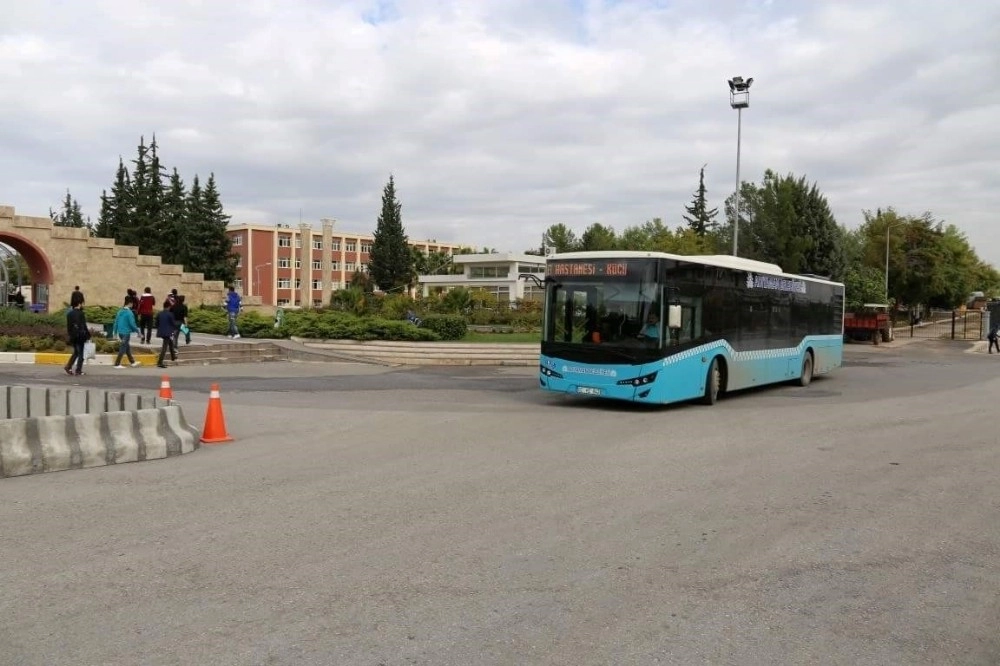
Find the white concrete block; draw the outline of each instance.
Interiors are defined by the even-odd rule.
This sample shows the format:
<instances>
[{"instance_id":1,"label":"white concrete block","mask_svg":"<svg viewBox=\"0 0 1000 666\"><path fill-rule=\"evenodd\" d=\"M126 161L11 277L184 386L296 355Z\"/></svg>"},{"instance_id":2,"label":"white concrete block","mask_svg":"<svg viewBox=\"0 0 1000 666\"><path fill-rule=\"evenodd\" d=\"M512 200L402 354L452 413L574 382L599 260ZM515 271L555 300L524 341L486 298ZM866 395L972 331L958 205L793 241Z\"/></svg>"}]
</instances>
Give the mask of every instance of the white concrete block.
<instances>
[{"instance_id":1,"label":"white concrete block","mask_svg":"<svg viewBox=\"0 0 1000 666\"><path fill-rule=\"evenodd\" d=\"M12 386L9 390L9 409L8 418L14 419L19 418L28 418L28 388L21 386Z\"/></svg>"},{"instance_id":2,"label":"white concrete block","mask_svg":"<svg viewBox=\"0 0 1000 666\"><path fill-rule=\"evenodd\" d=\"M45 471L58 471L71 469L73 465L72 449L66 435L66 425L67 417L54 416L47 418L40 418L36 420L39 436L39 441L41 445L43 466Z\"/></svg>"},{"instance_id":3,"label":"white concrete block","mask_svg":"<svg viewBox=\"0 0 1000 666\"><path fill-rule=\"evenodd\" d=\"M67 411L69 415L88 414L88 392L85 390L71 390L68 392L67 405Z\"/></svg>"},{"instance_id":4,"label":"white concrete block","mask_svg":"<svg viewBox=\"0 0 1000 666\"><path fill-rule=\"evenodd\" d=\"M136 411L141 409L141 402L139 394L129 393L125 393L123 396L123 409L126 411Z\"/></svg>"},{"instance_id":5,"label":"white concrete block","mask_svg":"<svg viewBox=\"0 0 1000 666\"><path fill-rule=\"evenodd\" d=\"M194 429L186 422L183 412L179 406L171 406L162 408L169 429L179 437L181 441L180 454L188 453L195 450L200 444L198 435Z\"/></svg>"},{"instance_id":6,"label":"white concrete block","mask_svg":"<svg viewBox=\"0 0 1000 666\"><path fill-rule=\"evenodd\" d=\"M48 415L53 416L64 416L68 414L68 391L65 389L52 388L48 390L48 397L46 410Z\"/></svg>"},{"instance_id":7,"label":"white concrete block","mask_svg":"<svg viewBox=\"0 0 1000 666\"><path fill-rule=\"evenodd\" d=\"M0 421L0 477L10 477L30 474L35 471L30 448L28 444L27 419L7 419Z\"/></svg>"},{"instance_id":8,"label":"white concrete block","mask_svg":"<svg viewBox=\"0 0 1000 666\"><path fill-rule=\"evenodd\" d=\"M106 443L113 453L111 457L116 464L139 461L138 433L134 429L132 414L128 412L115 411L117 412L105 412L100 415L101 422L106 425L110 433L110 440Z\"/></svg>"},{"instance_id":9,"label":"white concrete block","mask_svg":"<svg viewBox=\"0 0 1000 666\"><path fill-rule=\"evenodd\" d=\"M106 392L102 390L94 389L90 389L88 392L88 406L87 411L91 414L95 414L102 413L107 411Z\"/></svg>"},{"instance_id":10,"label":"white concrete block","mask_svg":"<svg viewBox=\"0 0 1000 666\"><path fill-rule=\"evenodd\" d=\"M31 417L43 417L48 415L48 389L37 387L28 387L28 415Z\"/></svg>"},{"instance_id":11,"label":"white concrete block","mask_svg":"<svg viewBox=\"0 0 1000 666\"><path fill-rule=\"evenodd\" d=\"M4 419L8 418L9 386L0 386L0 419Z\"/></svg>"},{"instance_id":12,"label":"white concrete block","mask_svg":"<svg viewBox=\"0 0 1000 666\"><path fill-rule=\"evenodd\" d=\"M106 391L106 408L108 412L124 411L124 395L122 392L110 391Z\"/></svg>"},{"instance_id":13,"label":"white concrete block","mask_svg":"<svg viewBox=\"0 0 1000 666\"><path fill-rule=\"evenodd\" d=\"M143 410L135 412L139 423L138 436L145 446L145 459L149 460L167 457L167 449L166 442L159 429L159 423L160 415L159 410Z\"/></svg>"},{"instance_id":14,"label":"white concrete block","mask_svg":"<svg viewBox=\"0 0 1000 666\"><path fill-rule=\"evenodd\" d=\"M106 453L108 444L103 438L100 427L101 423L101 415L85 415L71 416L77 435L80 452L81 466L86 467L103 466L107 464L107 457Z\"/></svg>"}]
</instances>

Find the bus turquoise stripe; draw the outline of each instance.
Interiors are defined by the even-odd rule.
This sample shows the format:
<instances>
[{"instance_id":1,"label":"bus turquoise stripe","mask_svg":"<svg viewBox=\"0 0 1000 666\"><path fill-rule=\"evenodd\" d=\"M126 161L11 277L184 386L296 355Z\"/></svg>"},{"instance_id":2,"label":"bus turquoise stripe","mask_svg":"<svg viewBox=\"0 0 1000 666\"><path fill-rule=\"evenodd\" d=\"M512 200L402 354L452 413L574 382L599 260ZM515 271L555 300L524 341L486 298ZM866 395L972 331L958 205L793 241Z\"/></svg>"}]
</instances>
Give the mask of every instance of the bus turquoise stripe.
<instances>
[{"instance_id":1,"label":"bus turquoise stripe","mask_svg":"<svg viewBox=\"0 0 1000 666\"><path fill-rule=\"evenodd\" d=\"M727 392L799 379L807 353L812 356L813 375L825 374L841 366L843 350L842 335L818 335L805 337L798 346L793 348L746 351L736 351L724 340L704 344L644 365L620 364L589 365L544 356L540 357L540 387L549 391L579 395L657 404L680 402L701 398L705 395L709 364L715 357L721 360L724 380L723 387Z\"/></svg>"}]
</instances>

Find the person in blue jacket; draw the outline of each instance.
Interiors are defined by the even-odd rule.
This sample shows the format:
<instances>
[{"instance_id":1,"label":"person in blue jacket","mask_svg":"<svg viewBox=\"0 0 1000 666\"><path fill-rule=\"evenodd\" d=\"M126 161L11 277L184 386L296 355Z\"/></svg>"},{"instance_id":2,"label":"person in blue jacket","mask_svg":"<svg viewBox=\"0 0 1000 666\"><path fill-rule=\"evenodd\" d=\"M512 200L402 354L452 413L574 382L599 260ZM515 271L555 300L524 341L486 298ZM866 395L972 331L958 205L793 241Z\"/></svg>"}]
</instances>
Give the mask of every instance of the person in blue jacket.
<instances>
[{"instance_id":1,"label":"person in blue jacket","mask_svg":"<svg viewBox=\"0 0 1000 666\"><path fill-rule=\"evenodd\" d=\"M238 340L241 337L236 323L237 317L241 309L241 298L233 286L229 286L226 303L226 309L228 316L228 336Z\"/></svg>"},{"instance_id":2,"label":"person in blue jacket","mask_svg":"<svg viewBox=\"0 0 1000 666\"><path fill-rule=\"evenodd\" d=\"M163 309L157 314L155 324L156 322L157 336L163 340L158 360L157 366L161 368L165 368L165 356L169 348L172 361L176 361L177 355L173 342L173 338L175 327L175 319L170 309L170 301L165 301L163 305Z\"/></svg>"},{"instance_id":3,"label":"person in blue jacket","mask_svg":"<svg viewBox=\"0 0 1000 666\"><path fill-rule=\"evenodd\" d=\"M114 367L120 370L124 367L121 363L123 356L126 356L131 367L137 367L141 364L135 360L130 348L130 339L132 334L139 332L133 308L135 298L130 295L125 297L124 303L116 315L112 331L119 339L119 348Z\"/></svg>"}]
</instances>

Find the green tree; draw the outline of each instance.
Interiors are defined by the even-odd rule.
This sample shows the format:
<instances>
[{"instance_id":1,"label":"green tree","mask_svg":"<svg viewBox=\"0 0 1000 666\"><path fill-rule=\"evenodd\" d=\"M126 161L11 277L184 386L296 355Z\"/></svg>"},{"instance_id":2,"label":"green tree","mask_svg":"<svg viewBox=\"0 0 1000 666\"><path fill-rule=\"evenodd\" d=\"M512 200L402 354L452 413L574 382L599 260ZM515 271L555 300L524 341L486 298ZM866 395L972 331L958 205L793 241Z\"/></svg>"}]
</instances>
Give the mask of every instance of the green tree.
<instances>
[{"instance_id":1,"label":"green tree","mask_svg":"<svg viewBox=\"0 0 1000 666\"><path fill-rule=\"evenodd\" d=\"M768 169L760 186L741 183L739 242L740 256L779 264L786 272L819 274L837 279L843 276L844 260L842 248L842 230L831 213L827 201L815 184L810 186L804 177L796 178L792 173L782 177ZM728 240L732 239L733 200L735 196L731 195L726 204L727 215L729 219Z\"/></svg>"},{"instance_id":2,"label":"green tree","mask_svg":"<svg viewBox=\"0 0 1000 666\"><path fill-rule=\"evenodd\" d=\"M187 267L191 265L191 260L196 252L188 227L189 218L188 205L188 195L184 184L176 168L174 168L163 201L161 227L164 240L161 257L164 263L179 264Z\"/></svg>"},{"instance_id":3,"label":"green tree","mask_svg":"<svg viewBox=\"0 0 1000 666\"><path fill-rule=\"evenodd\" d=\"M562 253L574 251L579 249L579 242L576 237L574 232L564 224L561 223L550 226L543 236L543 242L546 248L550 248L556 253Z\"/></svg>"},{"instance_id":4,"label":"green tree","mask_svg":"<svg viewBox=\"0 0 1000 666\"><path fill-rule=\"evenodd\" d=\"M90 222L90 218L84 218L79 202L73 197L67 188L65 197L62 202L59 213L50 208L49 214L55 226L79 228L87 228L93 236L93 226Z\"/></svg>"},{"instance_id":5,"label":"green tree","mask_svg":"<svg viewBox=\"0 0 1000 666\"><path fill-rule=\"evenodd\" d=\"M97 236L105 238L111 238L118 242L122 242L126 230L131 223L132 211L131 183L129 174L121 156L110 196L104 191L101 198L102 202L99 218L95 230Z\"/></svg>"},{"instance_id":6,"label":"green tree","mask_svg":"<svg viewBox=\"0 0 1000 666\"><path fill-rule=\"evenodd\" d=\"M166 190L163 183L166 178L166 168L161 164L158 154L158 147L154 133L146 154L147 164L143 193L136 193L136 205L135 216L136 224L148 235L140 238L140 251L145 254L162 256L169 248L173 241L165 227L163 210Z\"/></svg>"},{"instance_id":7,"label":"green tree","mask_svg":"<svg viewBox=\"0 0 1000 666\"><path fill-rule=\"evenodd\" d=\"M129 212L128 222L118 229L116 240L119 244L138 246L140 254L145 254L155 236L152 222L147 217L149 206L145 200L148 194L150 177L149 160L149 149L146 145L142 136L137 149L137 156L132 162L133 167L129 175L129 185L127 199L127 208Z\"/></svg>"},{"instance_id":8,"label":"green tree","mask_svg":"<svg viewBox=\"0 0 1000 666\"><path fill-rule=\"evenodd\" d=\"M683 218L687 223L688 227L699 237L703 237L717 229L718 224L715 220L719 210L715 208L709 210L707 206L706 188L704 182L705 165L700 169L699 185L691 204L685 207L687 214Z\"/></svg>"},{"instance_id":9,"label":"green tree","mask_svg":"<svg viewBox=\"0 0 1000 666\"><path fill-rule=\"evenodd\" d=\"M382 198L382 208L378 218L371 249L369 255L368 270L373 281L384 291L398 290L413 284L412 256L409 249L408 240L402 223L401 204L397 201L393 175L384 187Z\"/></svg>"},{"instance_id":10,"label":"green tree","mask_svg":"<svg viewBox=\"0 0 1000 666\"><path fill-rule=\"evenodd\" d=\"M586 251L601 250L613 250L617 248L618 241L615 230L611 227L606 226L599 223L594 223L587 228L580 237L579 249Z\"/></svg>"},{"instance_id":11,"label":"green tree","mask_svg":"<svg viewBox=\"0 0 1000 666\"><path fill-rule=\"evenodd\" d=\"M212 172L203 190L196 174L187 198L187 224L184 232L189 238L185 241L191 246L191 253L187 258L186 267L190 270L203 273L207 279L221 281L231 285L235 278L238 258L233 252L231 241L225 234L230 217L225 214L213 173Z\"/></svg>"}]
</instances>

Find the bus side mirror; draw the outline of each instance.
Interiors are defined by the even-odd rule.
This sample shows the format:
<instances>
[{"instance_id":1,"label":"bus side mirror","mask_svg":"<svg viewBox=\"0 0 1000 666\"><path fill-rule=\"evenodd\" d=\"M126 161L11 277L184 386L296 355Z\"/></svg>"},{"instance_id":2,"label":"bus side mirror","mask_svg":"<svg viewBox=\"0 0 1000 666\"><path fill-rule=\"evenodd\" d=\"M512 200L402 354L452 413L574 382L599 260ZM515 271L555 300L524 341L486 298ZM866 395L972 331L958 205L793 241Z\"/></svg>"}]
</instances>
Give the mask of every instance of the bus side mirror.
<instances>
[{"instance_id":1,"label":"bus side mirror","mask_svg":"<svg viewBox=\"0 0 1000 666\"><path fill-rule=\"evenodd\" d=\"M681 305L668 305L668 316L667 318L668 328L673 329L679 329L682 325L682 309Z\"/></svg>"}]
</instances>

